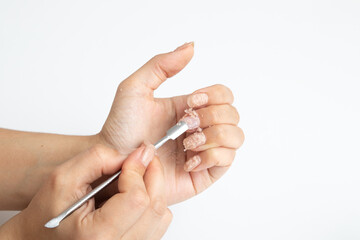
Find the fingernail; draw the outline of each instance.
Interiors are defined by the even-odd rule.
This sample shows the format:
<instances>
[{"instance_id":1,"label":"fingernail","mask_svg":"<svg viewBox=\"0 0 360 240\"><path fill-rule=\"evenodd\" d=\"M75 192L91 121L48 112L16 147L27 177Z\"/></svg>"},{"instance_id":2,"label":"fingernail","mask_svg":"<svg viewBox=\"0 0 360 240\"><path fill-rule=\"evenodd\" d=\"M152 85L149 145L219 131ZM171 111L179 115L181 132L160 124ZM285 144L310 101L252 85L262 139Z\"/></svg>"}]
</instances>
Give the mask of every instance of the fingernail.
<instances>
[{"instance_id":1,"label":"fingernail","mask_svg":"<svg viewBox=\"0 0 360 240\"><path fill-rule=\"evenodd\" d=\"M207 103L208 101L208 95L205 93L196 93L198 94L194 94L190 95L187 99L187 102L188 106L192 108L194 107L198 107L203 105Z\"/></svg>"},{"instance_id":2,"label":"fingernail","mask_svg":"<svg viewBox=\"0 0 360 240\"><path fill-rule=\"evenodd\" d=\"M176 48L174 51L178 51L186 48L191 45L194 47L194 42L192 41L193 42L189 42L185 43L182 45Z\"/></svg>"},{"instance_id":3,"label":"fingernail","mask_svg":"<svg viewBox=\"0 0 360 240\"><path fill-rule=\"evenodd\" d=\"M205 144L206 140L206 137L204 133L202 132L195 132L188 137L183 140L183 143L185 150L194 149L199 146Z\"/></svg>"},{"instance_id":4,"label":"fingernail","mask_svg":"<svg viewBox=\"0 0 360 240\"><path fill-rule=\"evenodd\" d=\"M144 166L147 167L150 162L151 162L155 155L155 149L154 145L153 145L148 142L144 142L145 148L143 151L141 160Z\"/></svg>"},{"instance_id":5,"label":"fingernail","mask_svg":"<svg viewBox=\"0 0 360 240\"><path fill-rule=\"evenodd\" d=\"M188 172L192 170L198 166L201 162L201 159L199 155L195 155L189 159L185 164L184 166L184 170Z\"/></svg>"},{"instance_id":6,"label":"fingernail","mask_svg":"<svg viewBox=\"0 0 360 240\"><path fill-rule=\"evenodd\" d=\"M199 128L200 124L200 120L198 115L195 110L189 109L188 109L184 111L186 114L178 121L185 121L189 128L189 130L193 130Z\"/></svg>"}]
</instances>

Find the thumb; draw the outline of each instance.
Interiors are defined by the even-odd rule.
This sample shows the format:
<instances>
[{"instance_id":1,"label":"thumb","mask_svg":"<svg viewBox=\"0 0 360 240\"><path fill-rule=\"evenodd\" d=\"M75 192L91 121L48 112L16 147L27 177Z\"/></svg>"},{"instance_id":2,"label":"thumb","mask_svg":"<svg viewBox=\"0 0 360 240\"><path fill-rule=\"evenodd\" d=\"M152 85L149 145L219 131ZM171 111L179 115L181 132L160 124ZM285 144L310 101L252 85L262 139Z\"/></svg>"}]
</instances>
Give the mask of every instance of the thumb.
<instances>
[{"instance_id":1,"label":"thumb","mask_svg":"<svg viewBox=\"0 0 360 240\"><path fill-rule=\"evenodd\" d=\"M162 82L178 73L180 71L186 66L191 59L194 53L194 42L188 42L171 52L157 55L151 59L139 69L121 83L121 87L125 89L128 85L131 89L144 90L139 93L144 95L144 91L148 93L152 94L154 90L158 88Z\"/></svg>"}]
</instances>

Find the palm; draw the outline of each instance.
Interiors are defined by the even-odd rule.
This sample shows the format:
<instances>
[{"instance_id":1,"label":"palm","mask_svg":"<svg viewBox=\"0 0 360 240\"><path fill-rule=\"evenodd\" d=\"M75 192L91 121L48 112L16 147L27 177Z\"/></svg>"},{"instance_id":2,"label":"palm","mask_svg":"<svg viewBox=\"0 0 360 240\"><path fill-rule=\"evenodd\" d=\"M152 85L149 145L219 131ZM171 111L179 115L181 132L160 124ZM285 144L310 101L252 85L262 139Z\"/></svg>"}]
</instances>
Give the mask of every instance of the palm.
<instances>
[{"instance_id":1,"label":"palm","mask_svg":"<svg viewBox=\"0 0 360 240\"><path fill-rule=\"evenodd\" d=\"M120 85L119 90L109 117L102 131L108 143L116 147L122 153L126 155L130 153L144 141L149 141L153 144L162 137L168 129L176 123L184 113L186 106L185 96L181 96L167 99L155 99L151 96L124 96ZM200 183L195 183L191 173L184 171L183 167L188 155L184 151L182 141L184 137L182 136L175 141L168 142L158 150L159 157L164 167L167 185L168 204L173 204L185 200L195 195L198 190L194 188ZM201 172L195 174L202 174Z\"/></svg>"}]
</instances>

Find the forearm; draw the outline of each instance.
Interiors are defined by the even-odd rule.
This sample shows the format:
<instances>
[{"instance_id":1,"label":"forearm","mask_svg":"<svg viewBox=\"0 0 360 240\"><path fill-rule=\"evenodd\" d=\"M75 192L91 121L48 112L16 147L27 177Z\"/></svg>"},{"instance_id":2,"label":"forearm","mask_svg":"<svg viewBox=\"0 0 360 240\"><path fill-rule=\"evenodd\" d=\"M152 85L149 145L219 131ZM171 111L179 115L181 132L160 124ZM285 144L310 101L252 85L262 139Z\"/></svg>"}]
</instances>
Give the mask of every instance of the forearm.
<instances>
[{"instance_id":1,"label":"forearm","mask_svg":"<svg viewBox=\"0 0 360 240\"><path fill-rule=\"evenodd\" d=\"M34 133L0 129L0 206L0 210L19 210L26 207L43 182L56 166L69 159L82 151L89 148L97 142L97 135L89 136L70 136L54 134Z\"/></svg>"},{"instance_id":2,"label":"forearm","mask_svg":"<svg viewBox=\"0 0 360 240\"><path fill-rule=\"evenodd\" d=\"M18 223L21 219L19 217L20 214L22 214L22 211L2 225L0 227L0 239L3 240L22 240L27 238L22 237L22 233L24 228L24 225L21 225Z\"/></svg>"}]
</instances>

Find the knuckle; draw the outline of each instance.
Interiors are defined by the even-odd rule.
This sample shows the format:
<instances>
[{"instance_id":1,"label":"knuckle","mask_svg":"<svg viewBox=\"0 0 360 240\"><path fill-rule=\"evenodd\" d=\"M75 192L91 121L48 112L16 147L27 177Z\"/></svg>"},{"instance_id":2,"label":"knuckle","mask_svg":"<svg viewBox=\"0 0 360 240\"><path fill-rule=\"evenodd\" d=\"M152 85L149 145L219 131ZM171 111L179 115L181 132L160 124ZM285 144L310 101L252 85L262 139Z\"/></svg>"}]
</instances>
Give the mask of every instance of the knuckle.
<instances>
[{"instance_id":1,"label":"knuckle","mask_svg":"<svg viewBox=\"0 0 360 240\"><path fill-rule=\"evenodd\" d=\"M136 209L146 209L148 206L150 202L150 200L146 192L143 190L139 188L137 188L133 190L131 194L130 199L133 205Z\"/></svg>"},{"instance_id":2,"label":"knuckle","mask_svg":"<svg viewBox=\"0 0 360 240\"><path fill-rule=\"evenodd\" d=\"M218 156L214 161L214 166L222 166L223 164L223 160L225 160L225 158Z\"/></svg>"},{"instance_id":3,"label":"knuckle","mask_svg":"<svg viewBox=\"0 0 360 240\"><path fill-rule=\"evenodd\" d=\"M225 90L229 88L222 84L215 84L214 86L217 90L222 91L227 91Z\"/></svg>"},{"instance_id":4,"label":"knuckle","mask_svg":"<svg viewBox=\"0 0 360 240\"><path fill-rule=\"evenodd\" d=\"M157 54L159 55L155 55L150 61L152 62L153 66L153 71L154 73L159 79L164 80L169 77L170 74L166 71L164 70L163 63L163 58L164 54Z\"/></svg>"},{"instance_id":5,"label":"knuckle","mask_svg":"<svg viewBox=\"0 0 360 240\"><path fill-rule=\"evenodd\" d=\"M234 97L232 92L230 88L222 84L218 84L216 85L218 92L222 95L224 99L228 99L229 103L232 103L234 101Z\"/></svg>"},{"instance_id":6,"label":"knuckle","mask_svg":"<svg viewBox=\"0 0 360 240\"><path fill-rule=\"evenodd\" d=\"M226 149L226 153L224 153L224 156L226 157L223 157L221 163L222 161L221 165L224 167L229 167L231 166L233 162L235 157L235 152L236 154L235 150L231 149Z\"/></svg>"},{"instance_id":7,"label":"knuckle","mask_svg":"<svg viewBox=\"0 0 360 240\"><path fill-rule=\"evenodd\" d=\"M120 176L120 178L123 174L122 179L127 179L135 181L135 179L137 179L141 177L142 177L140 173L139 173L137 169L127 168L124 167Z\"/></svg>"},{"instance_id":8,"label":"knuckle","mask_svg":"<svg viewBox=\"0 0 360 240\"><path fill-rule=\"evenodd\" d=\"M104 145L100 144L97 144L93 146L88 150L90 154L91 155L95 157L95 161L100 162L98 163L102 165L106 160L107 159L109 159L109 157L116 157L118 153L113 149Z\"/></svg>"},{"instance_id":9,"label":"knuckle","mask_svg":"<svg viewBox=\"0 0 360 240\"><path fill-rule=\"evenodd\" d=\"M227 94L228 100L229 98L229 103L231 103L231 105L234 101L234 96L231 90L229 89L228 88Z\"/></svg>"},{"instance_id":10,"label":"knuckle","mask_svg":"<svg viewBox=\"0 0 360 240\"><path fill-rule=\"evenodd\" d=\"M93 159L97 162L102 162L104 158L105 150L103 146L104 145L97 144L95 145L89 149L90 156L91 155L95 157L95 159Z\"/></svg>"},{"instance_id":11,"label":"knuckle","mask_svg":"<svg viewBox=\"0 0 360 240\"><path fill-rule=\"evenodd\" d=\"M245 136L243 130L240 128L238 128L237 140L237 144L236 148L240 148L242 145L245 139Z\"/></svg>"},{"instance_id":12,"label":"knuckle","mask_svg":"<svg viewBox=\"0 0 360 240\"><path fill-rule=\"evenodd\" d=\"M217 109L215 108L217 107L212 107L210 108L209 109L209 113L211 120L211 122L216 123L220 121L221 115Z\"/></svg>"},{"instance_id":13,"label":"knuckle","mask_svg":"<svg viewBox=\"0 0 360 240\"><path fill-rule=\"evenodd\" d=\"M167 208L166 208L165 212L164 216L165 214L164 218L165 224L169 225L172 221L173 217L173 215L171 211Z\"/></svg>"},{"instance_id":14,"label":"knuckle","mask_svg":"<svg viewBox=\"0 0 360 240\"><path fill-rule=\"evenodd\" d=\"M230 111L233 113L235 120L235 121L237 125L240 121L240 115L238 111L234 106L230 105L227 105L230 107Z\"/></svg>"},{"instance_id":15,"label":"knuckle","mask_svg":"<svg viewBox=\"0 0 360 240\"><path fill-rule=\"evenodd\" d=\"M215 126L215 134L217 141L218 139L219 144L224 142L227 139L226 132L223 126L219 125L217 126Z\"/></svg>"},{"instance_id":16,"label":"knuckle","mask_svg":"<svg viewBox=\"0 0 360 240\"><path fill-rule=\"evenodd\" d=\"M234 160L236 155L236 151L235 150L231 150L229 155L230 157L230 162L232 163Z\"/></svg>"},{"instance_id":17,"label":"knuckle","mask_svg":"<svg viewBox=\"0 0 360 240\"><path fill-rule=\"evenodd\" d=\"M216 166L219 165L220 161L221 158L223 157L221 151L218 150L220 149L214 148L212 149L210 149L209 154L209 159L212 159L213 160L213 164Z\"/></svg>"},{"instance_id":18,"label":"knuckle","mask_svg":"<svg viewBox=\"0 0 360 240\"><path fill-rule=\"evenodd\" d=\"M119 94L121 94L123 90L124 84L126 84L126 82L121 82L118 86L117 88L116 95Z\"/></svg>"},{"instance_id":19,"label":"knuckle","mask_svg":"<svg viewBox=\"0 0 360 240\"><path fill-rule=\"evenodd\" d=\"M153 56L150 61L155 62L155 63L160 61L162 57L163 54L158 54L154 56Z\"/></svg>"},{"instance_id":20,"label":"knuckle","mask_svg":"<svg viewBox=\"0 0 360 240\"><path fill-rule=\"evenodd\" d=\"M164 216L166 214L167 206L165 199L161 198L156 198L158 199L153 200L151 204L151 207L153 211L155 214L156 215L160 217Z\"/></svg>"},{"instance_id":21,"label":"knuckle","mask_svg":"<svg viewBox=\"0 0 360 240\"><path fill-rule=\"evenodd\" d=\"M89 149L90 154L93 155L97 156L99 159L103 159L107 151L107 147L104 147L106 146L99 144L97 144L95 145Z\"/></svg>"},{"instance_id":22,"label":"knuckle","mask_svg":"<svg viewBox=\"0 0 360 240\"><path fill-rule=\"evenodd\" d=\"M52 172L49 178L50 183L53 188L61 188L65 186L67 182L67 178L65 177L61 168L59 167Z\"/></svg>"},{"instance_id":23,"label":"knuckle","mask_svg":"<svg viewBox=\"0 0 360 240\"><path fill-rule=\"evenodd\" d=\"M209 158L213 164L213 166L218 166L227 167L231 166L232 163L235 157L235 150L224 148L213 148L212 151L209 152L210 156Z\"/></svg>"}]
</instances>

